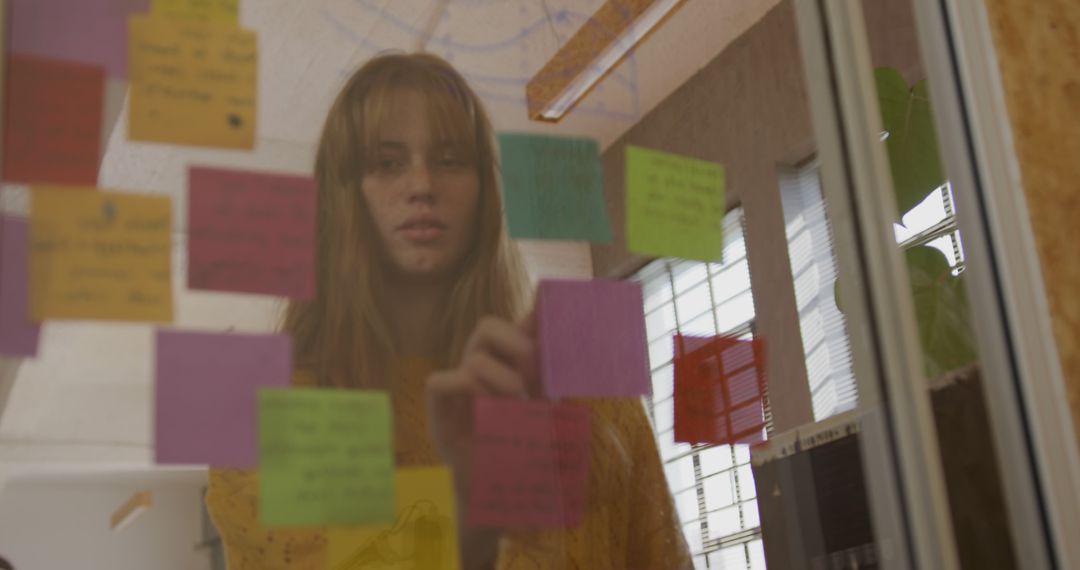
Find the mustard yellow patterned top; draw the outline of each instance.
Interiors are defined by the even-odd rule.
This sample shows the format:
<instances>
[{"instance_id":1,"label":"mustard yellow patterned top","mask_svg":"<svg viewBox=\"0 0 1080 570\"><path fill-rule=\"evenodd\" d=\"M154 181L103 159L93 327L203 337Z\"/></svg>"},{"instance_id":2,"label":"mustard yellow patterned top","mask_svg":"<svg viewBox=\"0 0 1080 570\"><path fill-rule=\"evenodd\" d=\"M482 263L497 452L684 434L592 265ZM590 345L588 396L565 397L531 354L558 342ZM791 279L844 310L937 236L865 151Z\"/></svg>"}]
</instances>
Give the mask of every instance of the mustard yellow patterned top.
<instances>
[{"instance_id":1,"label":"mustard yellow patterned top","mask_svg":"<svg viewBox=\"0 0 1080 570\"><path fill-rule=\"evenodd\" d=\"M586 400L580 402L592 408L592 445L587 505L582 524L576 528L506 532L501 540L496 568L503 570L563 569L584 570L672 570L692 567L685 540L681 534L652 433L640 400ZM223 540L229 570L326 570L327 535L323 529L264 529L258 522L258 472L214 469L210 473L207 506ZM424 382L431 367L419 359L403 362L391 393L394 413L395 444L398 466L432 465L441 462L427 432ZM312 377L297 375L297 385L312 385Z\"/></svg>"}]
</instances>

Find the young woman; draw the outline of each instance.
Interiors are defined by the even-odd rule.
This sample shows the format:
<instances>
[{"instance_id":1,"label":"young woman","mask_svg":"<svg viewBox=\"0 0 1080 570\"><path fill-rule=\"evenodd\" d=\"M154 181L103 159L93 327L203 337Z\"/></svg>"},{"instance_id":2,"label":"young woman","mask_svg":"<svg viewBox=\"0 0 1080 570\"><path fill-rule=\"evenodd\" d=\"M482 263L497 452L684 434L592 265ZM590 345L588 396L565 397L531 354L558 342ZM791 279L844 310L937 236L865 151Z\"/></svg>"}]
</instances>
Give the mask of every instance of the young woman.
<instances>
[{"instance_id":1,"label":"young woman","mask_svg":"<svg viewBox=\"0 0 1080 570\"><path fill-rule=\"evenodd\" d=\"M458 492L460 541L464 568L534 569L654 570L690 567L689 559L642 404L635 400L584 400L592 411L592 446L587 505L582 524L574 528L533 531L478 529L467 526L471 403L474 396L539 397L537 348L527 305L527 279L504 227L492 128L478 97L449 63L429 54L391 54L375 58L352 75L329 110L317 153L315 174L319 182L318 294L314 302L290 304L282 328L294 338L298 385L387 389L392 397L398 466L446 464L453 470ZM213 470L207 504L221 535L231 570L326 567L324 530L270 530L257 524L257 473ZM359 544L352 568L383 568L377 547Z\"/></svg>"}]
</instances>

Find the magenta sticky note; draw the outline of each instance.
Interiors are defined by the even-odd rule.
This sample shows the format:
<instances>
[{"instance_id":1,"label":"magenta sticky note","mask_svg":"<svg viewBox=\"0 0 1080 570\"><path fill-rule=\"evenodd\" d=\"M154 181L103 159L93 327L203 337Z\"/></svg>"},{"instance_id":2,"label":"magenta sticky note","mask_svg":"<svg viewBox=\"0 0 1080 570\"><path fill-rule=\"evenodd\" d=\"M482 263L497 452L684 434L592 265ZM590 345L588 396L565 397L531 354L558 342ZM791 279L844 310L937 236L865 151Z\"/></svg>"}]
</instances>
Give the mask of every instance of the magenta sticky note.
<instances>
[{"instance_id":1,"label":"magenta sticky note","mask_svg":"<svg viewBox=\"0 0 1080 570\"><path fill-rule=\"evenodd\" d=\"M648 363L642 291L640 284L628 281L594 280L590 281L544 280L539 285L537 314L543 383L546 395L553 398L574 397L636 397L651 394Z\"/></svg>"},{"instance_id":2,"label":"magenta sticky note","mask_svg":"<svg viewBox=\"0 0 1080 570\"><path fill-rule=\"evenodd\" d=\"M9 0L10 17L7 28L10 35L9 46L13 53L38 56L105 66L108 78L123 79L127 76L128 16L135 13L146 13L149 9L149 0Z\"/></svg>"},{"instance_id":3,"label":"magenta sticky note","mask_svg":"<svg viewBox=\"0 0 1080 570\"><path fill-rule=\"evenodd\" d=\"M534 401L511 399L477 398L474 403L474 431L469 515L470 525L489 528L571 528L580 524L586 500L591 443L591 426L590 409L583 405L568 402Z\"/></svg>"},{"instance_id":4,"label":"magenta sticky note","mask_svg":"<svg viewBox=\"0 0 1080 570\"><path fill-rule=\"evenodd\" d=\"M30 320L28 286L28 222L24 219L7 216L0 216L0 355L19 357L32 357L37 355L40 332L40 325Z\"/></svg>"},{"instance_id":5,"label":"magenta sticky note","mask_svg":"<svg viewBox=\"0 0 1080 570\"><path fill-rule=\"evenodd\" d=\"M214 168L192 167L189 176L189 252L188 285L193 289L276 295L310 301L315 296L316 206L317 183L313 177L251 172Z\"/></svg>"},{"instance_id":6,"label":"magenta sticky note","mask_svg":"<svg viewBox=\"0 0 1080 570\"><path fill-rule=\"evenodd\" d=\"M291 384L292 364L292 339L285 335L218 334L159 330L156 336L155 461L160 464L192 464L234 468L256 468L258 463L257 389L265 387L287 387Z\"/></svg>"}]
</instances>

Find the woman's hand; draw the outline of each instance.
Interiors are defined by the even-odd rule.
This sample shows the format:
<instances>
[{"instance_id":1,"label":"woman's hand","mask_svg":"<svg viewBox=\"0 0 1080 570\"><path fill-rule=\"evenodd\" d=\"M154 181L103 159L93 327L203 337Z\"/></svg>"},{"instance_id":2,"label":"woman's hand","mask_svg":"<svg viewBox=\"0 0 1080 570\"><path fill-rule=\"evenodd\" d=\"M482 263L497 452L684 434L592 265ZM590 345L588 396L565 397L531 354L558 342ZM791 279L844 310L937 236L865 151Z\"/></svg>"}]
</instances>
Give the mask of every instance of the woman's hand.
<instances>
[{"instance_id":1,"label":"woman's hand","mask_svg":"<svg viewBox=\"0 0 1080 570\"><path fill-rule=\"evenodd\" d=\"M453 468L458 501L459 531L464 569L492 568L497 556L499 531L472 528L467 523L468 519L473 425L473 397L480 396L523 398L538 392L539 378L539 357L536 345L534 320L532 316L517 325L496 317L487 317L480 321L468 340L458 368L432 373L427 380L428 425L435 444L444 461Z\"/></svg>"},{"instance_id":2,"label":"woman's hand","mask_svg":"<svg viewBox=\"0 0 1080 570\"><path fill-rule=\"evenodd\" d=\"M480 321L467 342L458 368L436 372L430 375L427 382L427 398L429 426L433 440L444 461L456 469L466 467L471 455L473 397L480 396L523 398L536 392L539 381L539 359L535 339L534 320L532 315L523 322L516 324L494 317L486 317Z\"/></svg>"}]
</instances>

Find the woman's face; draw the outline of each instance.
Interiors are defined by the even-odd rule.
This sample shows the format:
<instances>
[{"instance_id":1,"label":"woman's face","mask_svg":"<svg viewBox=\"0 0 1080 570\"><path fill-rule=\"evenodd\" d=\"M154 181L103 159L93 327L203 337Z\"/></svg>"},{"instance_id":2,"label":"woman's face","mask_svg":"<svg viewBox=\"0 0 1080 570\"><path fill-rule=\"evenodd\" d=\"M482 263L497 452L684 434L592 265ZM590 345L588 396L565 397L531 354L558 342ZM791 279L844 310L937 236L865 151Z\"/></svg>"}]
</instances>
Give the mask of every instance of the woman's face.
<instances>
[{"instance_id":1,"label":"woman's face","mask_svg":"<svg viewBox=\"0 0 1080 570\"><path fill-rule=\"evenodd\" d=\"M387 259L400 277L445 277L463 259L471 244L475 231L479 193L479 179L476 167L446 141L437 140L432 131L423 94L411 89L399 89L393 93L378 138L375 163L368 168L362 181L362 190Z\"/></svg>"}]
</instances>

